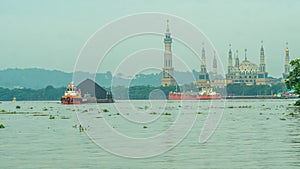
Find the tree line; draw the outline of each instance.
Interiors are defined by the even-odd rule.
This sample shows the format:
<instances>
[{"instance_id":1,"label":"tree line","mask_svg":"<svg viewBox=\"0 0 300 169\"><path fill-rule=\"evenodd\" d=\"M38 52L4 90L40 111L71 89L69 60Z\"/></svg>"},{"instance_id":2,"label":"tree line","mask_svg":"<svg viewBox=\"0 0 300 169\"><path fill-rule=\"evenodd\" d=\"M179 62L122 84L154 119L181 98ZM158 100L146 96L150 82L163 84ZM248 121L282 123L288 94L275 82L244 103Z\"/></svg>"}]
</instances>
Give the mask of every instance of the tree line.
<instances>
[{"instance_id":1,"label":"tree line","mask_svg":"<svg viewBox=\"0 0 300 169\"><path fill-rule=\"evenodd\" d=\"M171 92L180 91L196 92L200 91L193 85L185 85L180 87L172 86L163 87L162 85L157 87L148 85L149 86L140 85L138 86L129 86L131 87L118 86L110 88L104 88L108 91L111 91L114 99L166 99L170 91ZM0 88L0 101L11 101L15 96L19 100L59 100L64 93L65 87L54 88L54 87L50 85L45 88L41 89L30 89L26 88L20 89L14 89ZM286 90L284 83L279 83L271 86L265 85L258 85L248 86L244 84L229 84L225 90L216 88L214 90L219 93L223 95L246 96L267 95L271 95Z\"/></svg>"}]
</instances>

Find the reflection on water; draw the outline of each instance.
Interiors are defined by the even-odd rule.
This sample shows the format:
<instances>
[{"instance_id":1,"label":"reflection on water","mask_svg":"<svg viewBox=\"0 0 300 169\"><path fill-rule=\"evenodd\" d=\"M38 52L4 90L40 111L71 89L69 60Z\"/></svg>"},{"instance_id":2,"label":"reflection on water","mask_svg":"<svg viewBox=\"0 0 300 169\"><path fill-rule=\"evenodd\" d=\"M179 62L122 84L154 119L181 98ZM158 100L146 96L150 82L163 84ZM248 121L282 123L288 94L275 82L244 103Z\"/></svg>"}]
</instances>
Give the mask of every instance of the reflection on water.
<instances>
[{"instance_id":1,"label":"reflection on water","mask_svg":"<svg viewBox=\"0 0 300 169\"><path fill-rule=\"evenodd\" d=\"M211 105L208 101L201 103L198 110L194 110L188 105L181 106L180 102L173 101L166 103L167 110L160 107L152 111L153 106L147 101L133 101L131 105L123 101L115 103L120 106L128 106L128 112L119 112L113 104L95 104L74 106L57 104L57 102L1 102L0 107L0 123L6 127L0 130L0 168L156 168L261 168L300 168L300 109L291 108L287 104L292 104L295 100L228 100L226 104L225 112L218 128L205 145L198 142L200 132ZM94 113L96 119L104 119L116 130L126 135L134 137L147 137L156 135L167 129L176 119L181 109L191 109L190 113L200 112L193 127L186 137L175 147L165 153L151 158L133 159L116 156L100 148L83 132L79 132L79 124L76 113ZM137 118L137 113L140 117L147 116L152 121L144 123L132 123L127 117ZM161 146L167 147L172 143L172 137L175 137L174 133L169 133L164 139ZM111 142L122 148L126 148L127 143ZM137 109L133 112L129 110L132 105ZM167 111L171 115L162 115ZM55 119L50 119L48 115L52 115ZM88 131L90 126L84 126ZM18 110L16 106L22 107ZM104 112L105 108L109 112Z\"/></svg>"}]
</instances>

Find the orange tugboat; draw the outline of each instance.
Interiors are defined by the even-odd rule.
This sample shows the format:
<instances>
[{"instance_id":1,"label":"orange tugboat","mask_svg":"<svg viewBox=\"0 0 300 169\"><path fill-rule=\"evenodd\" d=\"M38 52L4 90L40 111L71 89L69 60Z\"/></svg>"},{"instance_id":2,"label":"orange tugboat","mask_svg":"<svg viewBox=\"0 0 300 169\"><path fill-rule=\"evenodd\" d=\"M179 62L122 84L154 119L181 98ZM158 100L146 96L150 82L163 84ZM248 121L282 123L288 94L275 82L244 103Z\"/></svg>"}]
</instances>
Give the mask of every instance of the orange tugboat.
<instances>
[{"instance_id":1,"label":"orange tugboat","mask_svg":"<svg viewBox=\"0 0 300 169\"><path fill-rule=\"evenodd\" d=\"M67 88L64 95L62 96L61 101L62 104L81 104L82 102L82 98L80 90L77 90L76 87L72 81L67 87Z\"/></svg>"}]
</instances>

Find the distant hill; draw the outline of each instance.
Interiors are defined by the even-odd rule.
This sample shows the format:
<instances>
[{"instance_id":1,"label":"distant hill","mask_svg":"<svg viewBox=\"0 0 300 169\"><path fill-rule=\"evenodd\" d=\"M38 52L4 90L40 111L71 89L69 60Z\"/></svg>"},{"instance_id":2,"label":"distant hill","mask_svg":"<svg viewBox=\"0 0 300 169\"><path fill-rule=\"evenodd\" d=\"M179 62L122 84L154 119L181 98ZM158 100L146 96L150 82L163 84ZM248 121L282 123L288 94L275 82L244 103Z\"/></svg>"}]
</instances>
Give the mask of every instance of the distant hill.
<instances>
[{"instance_id":1,"label":"distant hill","mask_svg":"<svg viewBox=\"0 0 300 169\"><path fill-rule=\"evenodd\" d=\"M15 68L16 69L10 69L0 70L0 87L7 88L24 88L39 89L44 88L50 85L54 87L64 87L72 81L73 77L73 73L67 73L62 71L54 70L48 70L36 68L19 69ZM77 84L84 80L88 78L93 79L95 78L95 80L99 85L107 88L110 87L113 81L113 86L128 86L126 85L135 86L143 85L156 86L161 86L161 81L162 73L143 74L139 74L132 79L132 80L121 75L118 75L114 77L112 75L109 71L105 73L101 73L93 74L85 72L76 72L76 79L75 83ZM196 80L197 78L198 72L194 71L192 73L184 72L175 72L175 77L179 84L186 84L194 82L192 75Z\"/></svg>"}]
</instances>

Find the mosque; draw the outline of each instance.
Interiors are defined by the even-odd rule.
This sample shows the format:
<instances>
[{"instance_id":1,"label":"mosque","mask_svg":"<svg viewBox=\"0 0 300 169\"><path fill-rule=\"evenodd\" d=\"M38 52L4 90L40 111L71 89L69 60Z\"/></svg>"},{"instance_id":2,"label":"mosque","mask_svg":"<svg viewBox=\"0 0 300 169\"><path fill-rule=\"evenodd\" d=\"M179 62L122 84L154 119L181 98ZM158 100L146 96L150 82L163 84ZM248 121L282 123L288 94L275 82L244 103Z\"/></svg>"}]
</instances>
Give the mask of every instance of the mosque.
<instances>
[{"instance_id":1,"label":"mosque","mask_svg":"<svg viewBox=\"0 0 300 169\"><path fill-rule=\"evenodd\" d=\"M245 56L244 60L240 63L238 54L238 50L235 51L234 56L235 63L233 66L233 60L231 47L229 50L228 63L228 71L226 75L226 84L240 84L242 83L248 85L267 85L268 83L268 72L266 72L266 68L264 51L263 42L261 42L260 55L260 61L259 66L251 62L247 59L247 49L245 49Z\"/></svg>"},{"instance_id":2,"label":"mosque","mask_svg":"<svg viewBox=\"0 0 300 169\"><path fill-rule=\"evenodd\" d=\"M198 88L213 87L218 87L222 88L229 84L236 84L257 85L271 85L272 83L268 76L268 72L266 71L265 56L263 41L261 41L260 56L260 61L258 66L247 59L247 49L245 49L244 61L240 61L237 49L233 54L233 52L230 45L228 53L228 62L227 73L224 78L216 78L218 74L217 69L217 61L215 51L213 58L213 70L211 78L207 70L205 50L203 43L200 70L196 84ZM163 76L161 82L161 86L175 86L176 82L174 78L174 68L172 64L172 49L171 51L172 40L168 22L167 20L167 27L164 40L165 50L164 55L164 59ZM285 55L285 61L284 70L282 78L282 82L284 83L288 76L290 69L290 61L288 44L286 44Z\"/></svg>"}]
</instances>

